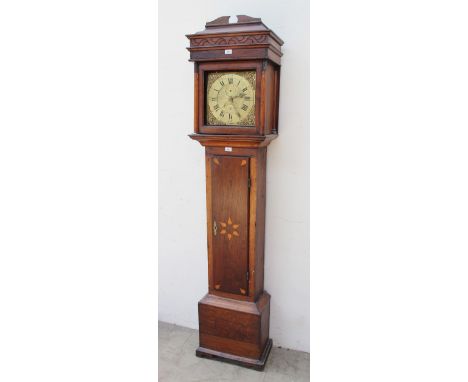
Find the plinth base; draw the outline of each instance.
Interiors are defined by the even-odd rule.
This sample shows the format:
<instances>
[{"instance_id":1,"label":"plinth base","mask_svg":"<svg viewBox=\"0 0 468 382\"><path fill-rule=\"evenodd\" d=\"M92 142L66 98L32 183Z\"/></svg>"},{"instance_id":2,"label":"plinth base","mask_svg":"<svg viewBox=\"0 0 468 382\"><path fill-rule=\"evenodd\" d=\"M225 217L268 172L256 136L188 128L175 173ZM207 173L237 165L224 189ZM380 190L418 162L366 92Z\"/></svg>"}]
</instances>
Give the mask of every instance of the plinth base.
<instances>
[{"instance_id":1,"label":"plinth base","mask_svg":"<svg viewBox=\"0 0 468 382\"><path fill-rule=\"evenodd\" d=\"M272 341L273 340L269 339L264 350L260 359L253 359L229 354L208 349L201 347L197 348L196 352L196 356L203 358L207 358L221 361L234 364L256 370L262 371L264 368L272 347Z\"/></svg>"},{"instance_id":2,"label":"plinth base","mask_svg":"<svg viewBox=\"0 0 468 382\"><path fill-rule=\"evenodd\" d=\"M263 370L272 346L272 341L269 337L270 294L264 292L256 302L242 301L207 294L199 303L199 327L200 345L196 352L197 356L219 360L258 370Z\"/></svg>"}]
</instances>

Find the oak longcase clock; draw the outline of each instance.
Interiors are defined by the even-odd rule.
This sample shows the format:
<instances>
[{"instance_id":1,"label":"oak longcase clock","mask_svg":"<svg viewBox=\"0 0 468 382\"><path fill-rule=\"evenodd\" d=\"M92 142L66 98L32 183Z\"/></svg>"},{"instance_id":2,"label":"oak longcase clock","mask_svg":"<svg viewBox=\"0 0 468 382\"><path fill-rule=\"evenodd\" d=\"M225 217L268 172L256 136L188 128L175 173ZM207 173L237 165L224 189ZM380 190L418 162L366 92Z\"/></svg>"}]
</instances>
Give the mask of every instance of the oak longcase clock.
<instances>
[{"instance_id":1,"label":"oak longcase clock","mask_svg":"<svg viewBox=\"0 0 468 382\"><path fill-rule=\"evenodd\" d=\"M270 296L264 289L264 260L266 177L267 146L277 137L281 48L283 41L257 18L242 15L237 17L237 23L229 23L229 16L224 16L207 23L204 31L188 35L190 42L190 61L194 61L194 107L194 133L189 136L205 146L208 249L208 293L198 302L200 343L196 355L221 360L260 370L264 367L272 346L269 335Z\"/></svg>"}]
</instances>

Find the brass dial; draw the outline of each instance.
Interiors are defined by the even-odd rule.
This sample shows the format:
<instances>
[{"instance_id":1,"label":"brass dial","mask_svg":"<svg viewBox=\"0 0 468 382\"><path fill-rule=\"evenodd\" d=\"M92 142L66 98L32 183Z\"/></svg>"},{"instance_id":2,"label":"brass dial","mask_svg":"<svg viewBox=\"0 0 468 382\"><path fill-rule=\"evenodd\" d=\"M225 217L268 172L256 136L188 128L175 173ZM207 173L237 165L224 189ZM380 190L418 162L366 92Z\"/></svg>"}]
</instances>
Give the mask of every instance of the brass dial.
<instances>
[{"instance_id":1,"label":"brass dial","mask_svg":"<svg viewBox=\"0 0 468 382\"><path fill-rule=\"evenodd\" d=\"M207 117L206 119L207 125L224 125L247 126L255 126L255 71L246 71L244 72L216 72L208 73L207 79L206 108Z\"/></svg>"}]
</instances>

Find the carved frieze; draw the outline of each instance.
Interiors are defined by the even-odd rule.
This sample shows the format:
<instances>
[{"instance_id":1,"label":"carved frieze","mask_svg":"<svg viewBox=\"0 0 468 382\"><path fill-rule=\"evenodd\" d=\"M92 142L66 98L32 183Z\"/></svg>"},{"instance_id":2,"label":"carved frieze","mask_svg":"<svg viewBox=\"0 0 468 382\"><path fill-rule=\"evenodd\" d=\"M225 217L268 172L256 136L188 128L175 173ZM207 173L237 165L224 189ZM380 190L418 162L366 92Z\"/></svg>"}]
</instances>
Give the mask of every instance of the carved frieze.
<instances>
[{"instance_id":1,"label":"carved frieze","mask_svg":"<svg viewBox=\"0 0 468 382\"><path fill-rule=\"evenodd\" d=\"M193 38L190 40L191 46L196 47L216 46L231 45L246 45L268 43L268 36L264 34L260 35L244 35L225 37L207 37Z\"/></svg>"}]
</instances>

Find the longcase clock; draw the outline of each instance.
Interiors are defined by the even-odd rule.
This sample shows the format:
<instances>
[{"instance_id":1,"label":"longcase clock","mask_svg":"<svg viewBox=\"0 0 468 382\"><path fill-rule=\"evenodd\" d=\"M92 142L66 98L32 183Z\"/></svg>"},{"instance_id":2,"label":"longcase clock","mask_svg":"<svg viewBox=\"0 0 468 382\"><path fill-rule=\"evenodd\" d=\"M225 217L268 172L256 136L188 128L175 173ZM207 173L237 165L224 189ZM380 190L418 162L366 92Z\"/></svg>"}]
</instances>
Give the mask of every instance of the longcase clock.
<instances>
[{"instance_id":1,"label":"longcase clock","mask_svg":"<svg viewBox=\"0 0 468 382\"><path fill-rule=\"evenodd\" d=\"M190 137L205 146L208 249L208 293L198 302L200 343L195 355L230 362L259 370L263 369L272 346L272 341L269 336L270 296L264 289L264 255L267 145L277 137L281 48L283 41L258 18L237 15L237 23L229 23L229 16L224 16L207 23L204 31L188 35L190 59L194 64L195 109L194 132Z\"/></svg>"}]
</instances>

